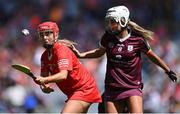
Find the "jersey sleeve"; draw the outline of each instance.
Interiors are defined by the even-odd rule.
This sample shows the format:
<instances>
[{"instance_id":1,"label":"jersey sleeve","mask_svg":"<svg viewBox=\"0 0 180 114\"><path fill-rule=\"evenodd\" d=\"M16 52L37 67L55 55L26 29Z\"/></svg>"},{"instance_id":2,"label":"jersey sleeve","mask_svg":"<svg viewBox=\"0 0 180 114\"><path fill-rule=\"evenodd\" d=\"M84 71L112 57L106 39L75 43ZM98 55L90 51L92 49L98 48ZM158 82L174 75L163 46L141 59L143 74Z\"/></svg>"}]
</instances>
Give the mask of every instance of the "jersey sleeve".
<instances>
[{"instance_id":1,"label":"jersey sleeve","mask_svg":"<svg viewBox=\"0 0 180 114\"><path fill-rule=\"evenodd\" d=\"M69 51L71 51L68 47L64 46L60 46L62 47L58 49L56 54L57 58L57 64L59 69L62 70L72 70L73 68L72 61L73 63L72 58L72 53Z\"/></svg>"},{"instance_id":2,"label":"jersey sleeve","mask_svg":"<svg viewBox=\"0 0 180 114\"><path fill-rule=\"evenodd\" d=\"M146 40L142 38L141 42L140 46L141 44L141 51L144 53L148 53L151 48L147 40Z\"/></svg>"}]
</instances>

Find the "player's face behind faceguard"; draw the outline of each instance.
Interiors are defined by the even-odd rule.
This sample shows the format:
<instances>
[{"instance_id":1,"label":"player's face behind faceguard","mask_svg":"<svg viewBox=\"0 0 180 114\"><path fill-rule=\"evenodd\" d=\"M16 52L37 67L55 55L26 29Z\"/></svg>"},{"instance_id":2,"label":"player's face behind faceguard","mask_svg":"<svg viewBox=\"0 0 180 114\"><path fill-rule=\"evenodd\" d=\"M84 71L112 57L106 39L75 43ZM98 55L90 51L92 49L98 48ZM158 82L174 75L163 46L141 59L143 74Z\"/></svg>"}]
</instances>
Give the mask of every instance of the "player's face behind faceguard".
<instances>
[{"instance_id":1,"label":"player's face behind faceguard","mask_svg":"<svg viewBox=\"0 0 180 114\"><path fill-rule=\"evenodd\" d=\"M129 15L130 13L127 7L123 6L115 6L117 7L113 7L109 9L108 10L105 17L105 21L106 31L107 31L112 34L115 35L117 35L126 27L129 20Z\"/></svg>"},{"instance_id":2,"label":"player's face behind faceguard","mask_svg":"<svg viewBox=\"0 0 180 114\"><path fill-rule=\"evenodd\" d=\"M40 42L41 42L44 48L49 49L51 48L56 41L52 30L44 30L46 31L42 31L38 33L39 35Z\"/></svg>"},{"instance_id":3,"label":"player's face behind faceguard","mask_svg":"<svg viewBox=\"0 0 180 114\"><path fill-rule=\"evenodd\" d=\"M51 48L56 41L57 41L58 37L59 30L57 24L53 22L45 22L41 24L38 26L38 32L40 40L44 48L45 47L47 49Z\"/></svg>"},{"instance_id":4,"label":"player's face behind faceguard","mask_svg":"<svg viewBox=\"0 0 180 114\"><path fill-rule=\"evenodd\" d=\"M119 27L119 22L118 22L113 18L106 18L105 21L105 30L109 33L114 35L118 35L120 32L121 27Z\"/></svg>"}]
</instances>

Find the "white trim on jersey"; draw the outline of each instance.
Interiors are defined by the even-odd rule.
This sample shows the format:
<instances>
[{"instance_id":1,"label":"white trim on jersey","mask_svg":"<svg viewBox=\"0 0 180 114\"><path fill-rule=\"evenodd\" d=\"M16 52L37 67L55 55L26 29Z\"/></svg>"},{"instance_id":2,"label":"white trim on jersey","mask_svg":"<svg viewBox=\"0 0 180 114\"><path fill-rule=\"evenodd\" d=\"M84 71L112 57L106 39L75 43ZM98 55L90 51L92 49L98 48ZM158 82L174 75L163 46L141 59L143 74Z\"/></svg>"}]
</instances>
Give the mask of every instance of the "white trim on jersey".
<instances>
[{"instance_id":1,"label":"white trim on jersey","mask_svg":"<svg viewBox=\"0 0 180 114\"><path fill-rule=\"evenodd\" d=\"M126 37L122 38L121 38L117 36L115 37L121 42L123 42L128 39L131 35L130 32Z\"/></svg>"},{"instance_id":2,"label":"white trim on jersey","mask_svg":"<svg viewBox=\"0 0 180 114\"><path fill-rule=\"evenodd\" d=\"M60 67L64 66L68 66L69 64L69 63L68 59L62 59L58 61L58 66Z\"/></svg>"}]
</instances>

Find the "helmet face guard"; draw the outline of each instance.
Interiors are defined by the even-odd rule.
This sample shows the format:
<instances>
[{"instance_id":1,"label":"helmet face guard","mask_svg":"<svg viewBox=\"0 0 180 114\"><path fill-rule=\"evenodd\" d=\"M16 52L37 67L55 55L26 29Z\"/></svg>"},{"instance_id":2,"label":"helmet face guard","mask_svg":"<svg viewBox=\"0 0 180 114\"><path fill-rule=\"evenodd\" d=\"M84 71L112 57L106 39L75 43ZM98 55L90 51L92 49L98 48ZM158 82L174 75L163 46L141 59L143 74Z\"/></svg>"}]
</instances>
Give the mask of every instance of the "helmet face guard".
<instances>
[{"instance_id":1,"label":"helmet face guard","mask_svg":"<svg viewBox=\"0 0 180 114\"><path fill-rule=\"evenodd\" d=\"M123 6L115 6L117 7L113 7L109 9L108 10L105 17L106 20L110 18L113 18L117 23L118 21L121 27L126 27L126 26L128 22L130 13L127 7Z\"/></svg>"},{"instance_id":2,"label":"helmet face guard","mask_svg":"<svg viewBox=\"0 0 180 114\"><path fill-rule=\"evenodd\" d=\"M113 19L115 18L109 17L111 18L105 18L105 30L109 33L115 35L117 35L121 32L118 30L112 30L110 24L108 23L117 23L117 20Z\"/></svg>"}]
</instances>

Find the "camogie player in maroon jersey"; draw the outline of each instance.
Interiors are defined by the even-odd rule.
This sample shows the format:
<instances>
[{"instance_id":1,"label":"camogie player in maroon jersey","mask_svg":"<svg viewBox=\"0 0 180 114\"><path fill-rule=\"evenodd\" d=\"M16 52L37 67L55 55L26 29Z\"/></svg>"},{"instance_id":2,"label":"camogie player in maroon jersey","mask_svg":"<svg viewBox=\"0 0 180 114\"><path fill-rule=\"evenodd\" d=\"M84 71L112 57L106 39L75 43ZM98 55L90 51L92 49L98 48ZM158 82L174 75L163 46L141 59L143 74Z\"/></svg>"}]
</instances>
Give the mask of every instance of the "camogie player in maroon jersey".
<instances>
[{"instance_id":1,"label":"camogie player in maroon jersey","mask_svg":"<svg viewBox=\"0 0 180 114\"><path fill-rule=\"evenodd\" d=\"M106 53L107 59L106 73L105 82L105 90L104 94L105 104L105 111L108 113L118 113L123 112L125 107L128 107L128 111L131 113L142 113L143 111L142 91L143 85L141 73L142 68L141 61L141 53L147 54L147 57L157 65L161 67L173 82L176 82L177 80L176 74L151 50L150 46L147 41L153 37L153 32L144 29L135 23L129 20L129 15L130 13L127 7L123 6L118 6L108 9L105 19L106 23L106 30L100 41L100 47L96 49L89 51L81 53L74 47L72 49L78 58L96 58L100 57Z\"/></svg>"}]
</instances>

